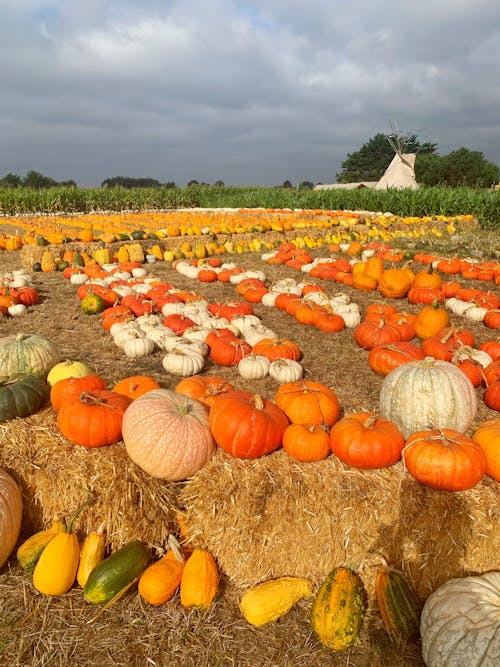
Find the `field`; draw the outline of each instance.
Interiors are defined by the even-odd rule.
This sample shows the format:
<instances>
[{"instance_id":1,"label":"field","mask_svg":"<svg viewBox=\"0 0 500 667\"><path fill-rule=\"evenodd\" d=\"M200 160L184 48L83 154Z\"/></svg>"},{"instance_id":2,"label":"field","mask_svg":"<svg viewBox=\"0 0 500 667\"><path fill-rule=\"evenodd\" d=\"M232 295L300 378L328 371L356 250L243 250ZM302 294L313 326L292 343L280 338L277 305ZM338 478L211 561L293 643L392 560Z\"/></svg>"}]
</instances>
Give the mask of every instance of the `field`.
<instances>
[{"instance_id":1,"label":"field","mask_svg":"<svg viewBox=\"0 0 500 667\"><path fill-rule=\"evenodd\" d=\"M488 474L473 488L455 493L432 490L413 480L401 461L384 470L359 470L339 462L334 456L310 463L297 462L281 449L255 461L241 461L219 450L208 465L187 482L162 482L151 478L126 460L122 442L91 451L71 444L59 433L50 404L33 416L0 424L0 465L10 471L22 485L25 507L22 537L47 525L55 513L71 514L87 487L97 499L76 525L81 538L105 518L109 547L115 549L123 539L141 539L158 548L175 528L177 511L185 512L193 544L209 548L219 563L222 584L213 605L205 612L183 610L178 597L159 607L151 607L133 591L104 612L86 602L77 586L59 598L40 596L12 555L0 574L0 659L8 665L173 665L185 667L293 667L337 665L415 667L423 665L420 644L389 639L373 597L374 574L384 559L407 576L422 602L447 579L499 568L499 484ZM61 359L81 360L111 387L128 375L149 375L165 389L173 389L181 378L163 369L161 349L140 358L127 358L102 326L100 316L83 313L76 285L56 269L66 250L91 254L107 248L112 260L122 247L142 249L146 274L215 303L243 299L232 282L203 282L178 268L217 257L244 270L263 271L268 287L285 278L300 281L306 274L296 265L263 261L284 243L315 258L362 260L362 249L385 248L384 269L407 266L417 273L426 267L417 254L445 258L468 258L469 265L497 265L499 244L495 219L476 221L470 209L446 213L436 210L427 218L365 215L340 212L326 216L319 205L295 214L277 208L265 215L241 209L235 222L229 213L206 212L164 213L5 218L0 224L6 238L18 239L11 250L0 249L0 275L22 267L29 271L41 300L23 315L0 317L1 334L38 333L56 343ZM317 588L332 567L347 565L358 571L367 590L368 610L358 640L350 650L335 652L324 647L313 634L309 619L312 598L304 599L278 621L258 629L245 622L237 605L243 591L252 584L286 574L309 577ZM338 394L342 416L361 411L377 413L383 377L370 370L367 350L355 343L352 326L330 333L300 323L286 311L255 301L251 307L265 326L300 346L305 379L324 383ZM363 317L371 303L387 303L408 314L418 314L424 304L383 296L378 289L361 290L339 276L310 278L331 297L341 293L357 304ZM208 357L200 373L222 377L237 387L273 399L280 384L270 376L254 380L242 378L234 366L221 366ZM499 337L491 327L448 310L451 324L471 330L477 345ZM500 294L495 272L489 280L453 275L461 287L482 289L497 298ZM469 433L487 419L498 419L498 411L483 403L484 385L475 389L479 406ZM46 252L54 264L52 270L31 271ZM132 489L129 499L115 497L124 487Z\"/></svg>"}]
</instances>

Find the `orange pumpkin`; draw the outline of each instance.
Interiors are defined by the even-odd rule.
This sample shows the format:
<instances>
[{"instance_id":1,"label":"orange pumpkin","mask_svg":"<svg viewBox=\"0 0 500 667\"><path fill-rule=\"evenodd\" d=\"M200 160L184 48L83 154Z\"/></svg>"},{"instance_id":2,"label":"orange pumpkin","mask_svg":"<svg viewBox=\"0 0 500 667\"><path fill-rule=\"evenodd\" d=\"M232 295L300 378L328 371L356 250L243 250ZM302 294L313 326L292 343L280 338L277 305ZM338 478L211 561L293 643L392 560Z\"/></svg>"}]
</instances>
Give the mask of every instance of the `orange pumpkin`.
<instances>
[{"instance_id":1,"label":"orange pumpkin","mask_svg":"<svg viewBox=\"0 0 500 667\"><path fill-rule=\"evenodd\" d=\"M307 462L321 460L327 457L330 452L330 442L327 428L319 424L290 424L286 429L283 435L283 447L290 457L302 462Z\"/></svg>"},{"instance_id":2,"label":"orange pumpkin","mask_svg":"<svg viewBox=\"0 0 500 667\"><path fill-rule=\"evenodd\" d=\"M143 375L137 375L124 378L117 383L113 388L112 391L125 396L133 400L134 400L145 393L154 389L159 389L160 385L152 377Z\"/></svg>"},{"instance_id":3,"label":"orange pumpkin","mask_svg":"<svg viewBox=\"0 0 500 667\"><path fill-rule=\"evenodd\" d=\"M291 422L302 424L306 423L323 424L330 426L339 418L340 406L337 396L333 390L319 382L303 380L282 384L276 394L274 399L277 406L283 410Z\"/></svg>"}]
</instances>

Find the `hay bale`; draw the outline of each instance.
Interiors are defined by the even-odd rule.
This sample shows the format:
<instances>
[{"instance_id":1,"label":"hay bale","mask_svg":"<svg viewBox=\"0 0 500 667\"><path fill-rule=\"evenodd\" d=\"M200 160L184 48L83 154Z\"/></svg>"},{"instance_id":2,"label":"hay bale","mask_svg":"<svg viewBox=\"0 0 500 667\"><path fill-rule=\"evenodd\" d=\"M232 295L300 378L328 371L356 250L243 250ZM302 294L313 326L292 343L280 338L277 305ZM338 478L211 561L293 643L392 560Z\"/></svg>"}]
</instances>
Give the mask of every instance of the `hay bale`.
<instances>
[{"instance_id":1,"label":"hay bale","mask_svg":"<svg viewBox=\"0 0 500 667\"><path fill-rule=\"evenodd\" d=\"M156 546L164 545L169 533L177 530L176 513L176 500L179 484L165 482L151 477L138 468L129 457L122 442L106 447L91 449L74 445L61 435L57 427L55 410L50 405L33 416L0 424L0 466L13 475L22 489L24 505L23 531L29 534L49 525L55 515L70 516L85 499L87 489L93 494L94 500L78 519L77 528L82 535L88 534L104 521L109 548L114 549L131 539L138 539Z\"/></svg>"},{"instance_id":2,"label":"hay bale","mask_svg":"<svg viewBox=\"0 0 500 667\"><path fill-rule=\"evenodd\" d=\"M498 551L500 547L500 522L499 485L487 477L476 488L460 493L440 493L422 486L409 477L401 463L387 469L363 471L345 467L334 457L312 464L301 464L292 460L282 450L269 456L250 461L231 458L219 451L207 466L187 483L180 496L185 508L191 539L212 551L223 569L235 584L243 588L265 580L286 575L308 577L319 584L334 566L348 564L359 571L371 597L376 569L385 558L390 565L405 572L422 599L448 578L498 567Z\"/></svg>"}]
</instances>

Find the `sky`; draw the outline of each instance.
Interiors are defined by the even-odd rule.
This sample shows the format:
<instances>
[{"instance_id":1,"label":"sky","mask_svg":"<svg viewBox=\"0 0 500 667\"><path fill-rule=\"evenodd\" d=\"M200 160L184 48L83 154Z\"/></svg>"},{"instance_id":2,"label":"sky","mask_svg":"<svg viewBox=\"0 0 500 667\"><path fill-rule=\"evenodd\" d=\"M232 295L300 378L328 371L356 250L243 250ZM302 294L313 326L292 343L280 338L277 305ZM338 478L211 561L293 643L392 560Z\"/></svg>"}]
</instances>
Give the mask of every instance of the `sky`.
<instances>
[{"instance_id":1,"label":"sky","mask_svg":"<svg viewBox=\"0 0 500 667\"><path fill-rule=\"evenodd\" d=\"M38 171L58 181L72 179L83 187L99 187L104 179L119 176L150 178L183 186L189 181L243 185L280 185L285 182L333 183L344 159L378 133L390 134L391 126L436 144L440 156L464 146L500 166L500 4L499 0L212 0L0 0L0 176Z\"/></svg>"}]
</instances>

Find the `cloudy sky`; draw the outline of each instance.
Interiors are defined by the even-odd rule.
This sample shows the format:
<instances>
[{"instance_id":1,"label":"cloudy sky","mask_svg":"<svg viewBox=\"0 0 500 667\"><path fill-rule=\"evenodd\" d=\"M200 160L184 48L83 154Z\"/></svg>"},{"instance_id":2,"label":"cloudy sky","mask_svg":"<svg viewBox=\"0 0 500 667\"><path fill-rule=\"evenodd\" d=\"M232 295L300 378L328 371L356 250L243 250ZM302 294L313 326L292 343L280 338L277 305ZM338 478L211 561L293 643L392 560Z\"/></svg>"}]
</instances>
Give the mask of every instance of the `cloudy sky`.
<instances>
[{"instance_id":1,"label":"cloudy sky","mask_svg":"<svg viewBox=\"0 0 500 667\"><path fill-rule=\"evenodd\" d=\"M0 0L0 177L11 172L21 175L32 169L58 180L74 179L80 186L99 186L104 179L115 176L149 177L184 185L191 179L212 183L274 185L289 181L333 182L343 160L379 132L390 133L390 120L403 130L416 131L421 141L436 142L441 156L462 146L483 152L486 158L500 165L500 1L494 0L211 0Z\"/></svg>"}]
</instances>

